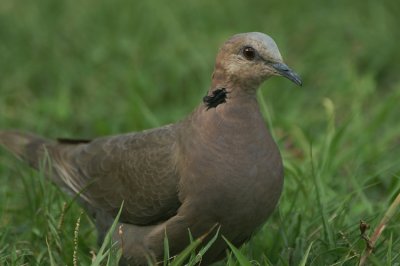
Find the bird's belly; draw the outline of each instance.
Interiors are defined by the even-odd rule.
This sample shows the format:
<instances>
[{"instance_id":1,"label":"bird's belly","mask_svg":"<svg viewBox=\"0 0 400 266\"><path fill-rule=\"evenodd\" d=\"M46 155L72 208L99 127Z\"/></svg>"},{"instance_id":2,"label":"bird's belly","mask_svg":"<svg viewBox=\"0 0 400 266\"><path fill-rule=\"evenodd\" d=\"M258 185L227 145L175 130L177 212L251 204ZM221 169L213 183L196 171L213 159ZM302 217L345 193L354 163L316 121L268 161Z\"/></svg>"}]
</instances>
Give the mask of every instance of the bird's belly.
<instances>
[{"instance_id":1,"label":"bird's belly","mask_svg":"<svg viewBox=\"0 0 400 266\"><path fill-rule=\"evenodd\" d=\"M240 162L231 163L228 167L221 168L209 166L207 170L203 171L201 182L197 182L191 187L196 191L191 195L196 195L197 199L195 199L199 211L203 211L211 216L218 222L232 228L237 225L243 228L242 230L251 232L258 226L264 222L273 211L279 199L282 190L283 180L283 174L280 156L274 156L278 159L271 160L271 158L259 158L254 163L244 160Z\"/></svg>"}]
</instances>

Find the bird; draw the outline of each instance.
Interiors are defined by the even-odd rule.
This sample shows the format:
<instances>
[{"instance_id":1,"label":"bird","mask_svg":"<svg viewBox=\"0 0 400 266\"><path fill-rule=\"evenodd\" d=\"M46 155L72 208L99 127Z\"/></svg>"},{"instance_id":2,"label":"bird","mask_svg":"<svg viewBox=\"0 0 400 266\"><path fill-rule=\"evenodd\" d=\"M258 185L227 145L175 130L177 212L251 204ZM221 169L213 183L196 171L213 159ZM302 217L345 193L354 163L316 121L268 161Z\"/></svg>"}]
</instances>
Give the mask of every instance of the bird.
<instances>
[{"instance_id":1,"label":"bird","mask_svg":"<svg viewBox=\"0 0 400 266\"><path fill-rule=\"evenodd\" d=\"M279 200L283 186L283 166L281 154L266 125L258 104L256 93L262 83L273 76L283 76L301 87L302 83L300 76L285 64L274 40L266 34L258 32L233 34L218 50L208 92L197 107L185 118L175 123L148 130L96 138L91 140L75 139L50 139L17 130L0 130L0 144L16 156L38 170L46 157L52 162L44 174L55 184L72 196L79 195L79 202L93 219L99 233L100 243L124 202L118 224L122 229L112 235L122 250L120 265L147 265L149 257L153 262L162 262L164 255L164 237L168 238L171 256L178 254L190 243L189 232L194 239L203 236L218 224L218 238L202 258L202 265L209 265L225 257L227 245L222 235L235 246L239 246L248 240L273 212Z\"/></svg>"}]
</instances>

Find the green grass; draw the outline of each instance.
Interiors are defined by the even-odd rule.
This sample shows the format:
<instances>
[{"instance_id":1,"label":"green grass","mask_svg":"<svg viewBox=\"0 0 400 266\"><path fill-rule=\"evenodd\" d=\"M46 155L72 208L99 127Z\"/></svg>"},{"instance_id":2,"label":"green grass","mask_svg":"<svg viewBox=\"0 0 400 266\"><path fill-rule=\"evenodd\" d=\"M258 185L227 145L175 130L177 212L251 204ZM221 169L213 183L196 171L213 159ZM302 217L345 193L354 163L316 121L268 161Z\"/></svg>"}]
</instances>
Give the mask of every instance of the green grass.
<instances>
[{"instance_id":1,"label":"green grass","mask_svg":"<svg viewBox=\"0 0 400 266\"><path fill-rule=\"evenodd\" d=\"M302 76L305 85L299 89L283 78L273 78L262 86L259 97L266 120L280 147L285 161L285 187L277 210L252 239L220 265L237 265L236 254L244 261L251 261L263 265L356 265L365 246L358 229L361 218L375 228L400 190L400 55L399 44L400 6L398 1L289 1L227 1L223 4L216 1L159 1L89 0L80 2L43 0L34 1L2 0L0 4L0 128L17 128L51 137L91 137L145 129L180 120L198 104L208 88L215 55L220 44L233 33L258 30L270 34L276 41L286 62ZM1 150L0 155L0 265L73 265L74 249L78 260L84 266L91 262L91 251L98 252L94 226L77 205L40 175ZM398 265L400 261L400 215L398 210L389 222L370 258L371 265ZM75 230L80 216L79 230Z\"/></svg>"}]
</instances>

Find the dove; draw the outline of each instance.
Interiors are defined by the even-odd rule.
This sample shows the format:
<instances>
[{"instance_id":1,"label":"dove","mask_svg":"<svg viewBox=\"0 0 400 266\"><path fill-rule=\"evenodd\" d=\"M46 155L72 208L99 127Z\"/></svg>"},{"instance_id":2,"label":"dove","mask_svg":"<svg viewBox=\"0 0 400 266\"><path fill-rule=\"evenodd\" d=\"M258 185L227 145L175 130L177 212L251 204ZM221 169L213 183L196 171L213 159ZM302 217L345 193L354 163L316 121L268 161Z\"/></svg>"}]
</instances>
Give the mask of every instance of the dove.
<instances>
[{"instance_id":1,"label":"dove","mask_svg":"<svg viewBox=\"0 0 400 266\"><path fill-rule=\"evenodd\" d=\"M124 202L119 221L120 231L114 233L114 240L118 242L122 252L121 265L147 265L148 261L161 262L164 256L164 237L168 238L170 255L176 255L190 243L189 232L194 239L206 235L217 225L219 229L219 237L204 255L201 264L208 265L225 257L227 245L222 236L238 247L250 238L253 233L266 221L278 203L283 188L283 167L280 152L266 125L257 101L256 92L262 83L273 76L282 76L301 86L302 82L299 76L285 64L274 40L266 34L255 32L235 34L223 44L218 53L208 92L194 111L181 121L157 128L138 132L96 138L92 140L48 139L29 133L12 130L0 130L0 144L34 168L39 169L45 159L49 157L51 168L44 172L50 180L71 195L79 194L79 201L95 222L101 241Z\"/></svg>"}]
</instances>

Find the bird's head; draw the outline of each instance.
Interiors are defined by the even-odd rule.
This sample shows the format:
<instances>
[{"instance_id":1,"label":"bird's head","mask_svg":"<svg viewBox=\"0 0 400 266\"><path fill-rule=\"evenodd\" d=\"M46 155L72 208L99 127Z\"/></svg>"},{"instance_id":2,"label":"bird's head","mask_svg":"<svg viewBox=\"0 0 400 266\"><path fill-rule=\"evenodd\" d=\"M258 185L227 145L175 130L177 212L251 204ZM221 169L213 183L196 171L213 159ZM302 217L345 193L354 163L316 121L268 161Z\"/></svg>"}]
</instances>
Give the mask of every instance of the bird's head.
<instances>
[{"instance_id":1,"label":"bird's head","mask_svg":"<svg viewBox=\"0 0 400 266\"><path fill-rule=\"evenodd\" d=\"M235 35L223 44L217 56L215 68L213 76L213 81L214 85L223 85L223 83L228 83L233 84L247 90L255 90L260 86L262 82L272 76L282 76L287 78L296 84L301 86L302 82L299 76L284 63L278 48L276 44L272 38L265 34L257 32L245 33Z\"/></svg>"}]
</instances>

